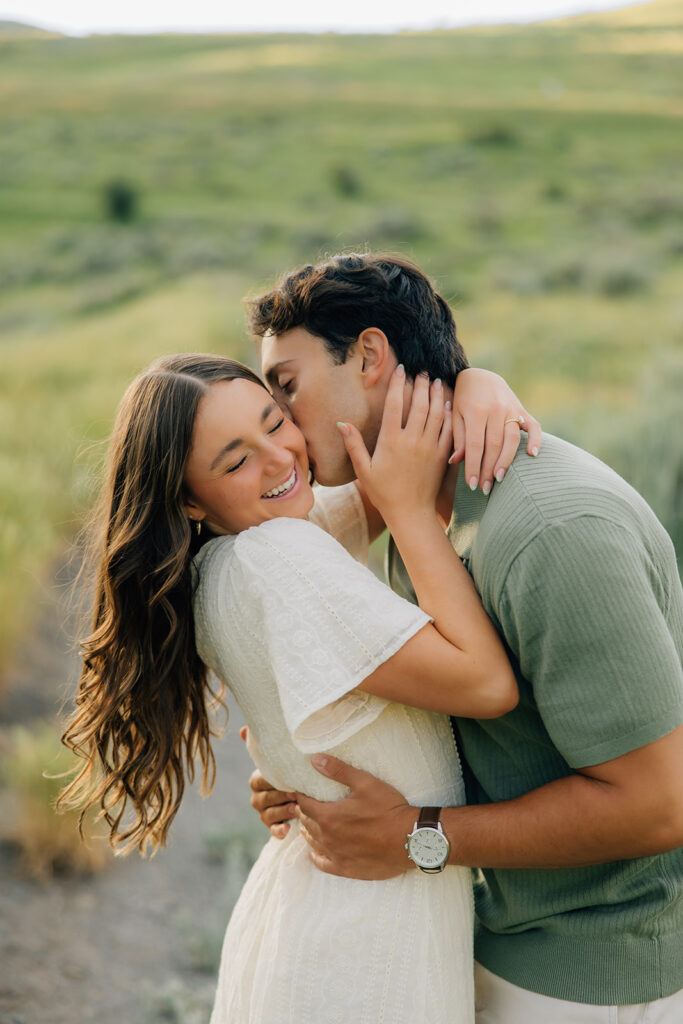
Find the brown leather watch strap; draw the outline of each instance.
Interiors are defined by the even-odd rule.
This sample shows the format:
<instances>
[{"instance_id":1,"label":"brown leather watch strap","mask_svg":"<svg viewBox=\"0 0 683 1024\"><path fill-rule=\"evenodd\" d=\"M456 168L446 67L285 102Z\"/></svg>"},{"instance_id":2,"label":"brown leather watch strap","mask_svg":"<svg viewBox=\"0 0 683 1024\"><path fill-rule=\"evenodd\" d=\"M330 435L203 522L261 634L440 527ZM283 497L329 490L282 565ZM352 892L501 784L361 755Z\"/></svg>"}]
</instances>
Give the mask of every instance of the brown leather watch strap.
<instances>
[{"instance_id":1,"label":"brown leather watch strap","mask_svg":"<svg viewBox=\"0 0 683 1024\"><path fill-rule=\"evenodd\" d=\"M436 829L438 828L441 807L423 807L420 812L417 824L417 828L428 827Z\"/></svg>"}]
</instances>

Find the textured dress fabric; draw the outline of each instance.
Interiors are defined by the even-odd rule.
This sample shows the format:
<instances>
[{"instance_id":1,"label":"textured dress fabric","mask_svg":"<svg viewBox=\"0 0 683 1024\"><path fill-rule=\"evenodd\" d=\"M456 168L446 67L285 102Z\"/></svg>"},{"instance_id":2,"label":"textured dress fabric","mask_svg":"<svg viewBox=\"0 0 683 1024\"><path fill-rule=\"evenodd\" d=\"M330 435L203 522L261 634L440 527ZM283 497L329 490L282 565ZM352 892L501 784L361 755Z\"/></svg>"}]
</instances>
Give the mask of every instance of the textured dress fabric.
<instances>
[{"instance_id":1,"label":"textured dress fabric","mask_svg":"<svg viewBox=\"0 0 683 1024\"><path fill-rule=\"evenodd\" d=\"M430 620L425 613L393 593L356 559L367 547L367 533L359 503L345 487L320 492L310 521L277 518L233 536L214 539L203 547L194 562L200 575L194 604L198 650L205 663L229 686L249 725L249 753L266 778L277 788L304 792L318 799L335 800L345 795L345 788L313 770L309 754L324 750L395 785L413 805L456 805L464 801L464 787L447 717L397 704L354 689ZM269 839L245 884L226 931L212 1024L410 1024L427 1019L444 1024L469 1024L473 1021L472 890L469 869L450 866L435 876L413 870L391 880L368 882L325 875L312 865L296 820L285 840Z\"/></svg>"}]
</instances>

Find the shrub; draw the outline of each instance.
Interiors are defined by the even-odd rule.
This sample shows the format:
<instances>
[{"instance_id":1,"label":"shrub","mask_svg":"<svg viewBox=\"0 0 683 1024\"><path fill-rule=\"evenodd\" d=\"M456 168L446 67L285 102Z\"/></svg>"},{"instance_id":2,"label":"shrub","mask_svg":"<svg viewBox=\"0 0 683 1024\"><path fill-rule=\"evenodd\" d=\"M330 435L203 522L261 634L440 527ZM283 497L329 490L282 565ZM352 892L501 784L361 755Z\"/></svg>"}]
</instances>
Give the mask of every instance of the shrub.
<instances>
[{"instance_id":1,"label":"shrub","mask_svg":"<svg viewBox=\"0 0 683 1024\"><path fill-rule=\"evenodd\" d=\"M338 194L344 197L351 197L359 195L362 190L360 180L354 169L346 165L338 165L330 168L330 178L333 189Z\"/></svg>"},{"instance_id":2,"label":"shrub","mask_svg":"<svg viewBox=\"0 0 683 1024\"><path fill-rule=\"evenodd\" d=\"M634 223L641 227L648 227L661 224L666 224L682 215L683 211L683 204L677 194L655 187L638 194L627 205L627 212Z\"/></svg>"},{"instance_id":3,"label":"shrub","mask_svg":"<svg viewBox=\"0 0 683 1024\"><path fill-rule=\"evenodd\" d=\"M107 219L122 223L127 223L135 219L138 212L139 199L137 189L128 182L121 180L113 180L104 185L104 208Z\"/></svg>"},{"instance_id":4,"label":"shrub","mask_svg":"<svg viewBox=\"0 0 683 1024\"><path fill-rule=\"evenodd\" d=\"M649 275L643 267L637 265L625 263L606 266L597 271L597 289L605 295L612 297L623 297L646 289L649 284Z\"/></svg>"},{"instance_id":5,"label":"shrub","mask_svg":"<svg viewBox=\"0 0 683 1024\"><path fill-rule=\"evenodd\" d=\"M568 193L565 185L556 181L547 181L541 190L542 197L549 201L558 202L567 198Z\"/></svg>"},{"instance_id":6,"label":"shrub","mask_svg":"<svg viewBox=\"0 0 683 1024\"><path fill-rule=\"evenodd\" d=\"M85 827L87 842L81 839L78 828L78 812L73 811L57 814L54 808L57 797L64 784L64 777L73 767L73 756L63 747L54 726L43 723L31 731L22 727L15 728L9 735L9 750L3 766L3 780L12 795L10 821L5 823L5 836L19 852L21 864L28 875L38 880L45 880L55 874L92 874L104 868L110 859L110 852L105 840L103 828L96 824L94 811L87 816Z\"/></svg>"},{"instance_id":7,"label":"shrub","mask_svg":"<svg viewBox=\"0 0 683 1024\"><path fill-rule=\"evenodd\" d=\"M469 141L473 144L482 147L507 148L516 147L519 143L519 138L516 132L510 126L498 124L485 127L473 133L469 137Z\"/></svg>"},{"instance_id":8,"label":"shrub","mask_svg":"<svg viewBox=\"0 0 683 1024\"><path fill-rule=\"evenodd\" d=\"M154 989L150 987L143 998L144 1024L206 1024L209 1018L214 999L215 983L213 977L209 983L198 985L195 978L190 983L175 975L162 985Z\"/></svg>"},{"instance_id":9,"label":"shrub","mask_svg":"<svg viewBox=\"0 0 683 1024\"><path fill-rule=\"evenodd\" d=\"M665 371L644 379L641 406L647 411L635 422L628 423L630 429L612 437L607 448L607 459L647 500L670 535L676 549L679 565L683 568L683 434L676 426L680 420L680 396L683 391L683 361L672 358Z\"/></svg>"},{"instance_id":10,"label":"shrub","mask_svg":"<svg viewBox=\"0 0 683 1024\"><path fill-rule=\"evenodd\" d=\"M416 241L426 236L428 232L422 220L416 215L401 207L386 207L381 209L374 223L368 227L367 232L368 239L372 245L380 245L385 244L398 245Z\"/></svg>"}]
</instances>

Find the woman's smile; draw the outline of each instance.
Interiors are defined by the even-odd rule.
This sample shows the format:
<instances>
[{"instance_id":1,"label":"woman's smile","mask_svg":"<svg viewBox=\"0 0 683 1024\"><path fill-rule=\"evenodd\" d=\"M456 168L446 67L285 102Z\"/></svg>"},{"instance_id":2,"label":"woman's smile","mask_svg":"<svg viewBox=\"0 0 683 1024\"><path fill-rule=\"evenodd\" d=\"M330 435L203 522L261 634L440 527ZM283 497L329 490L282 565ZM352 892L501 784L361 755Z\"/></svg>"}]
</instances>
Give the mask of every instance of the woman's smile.
<instances>
[{"instance_id":1,"label":"woman's smile","mask_svg":"<svg viewBox=\"0 0 683 1024\"><path fill-rule=\"evenodd\" d=\"M292 492L295 490L300 479L300 475L298 474L296 464L286 480L282 483L271 489L261 496L265 499L272 500L291 496Z\"/></svg>"}]
</instances>

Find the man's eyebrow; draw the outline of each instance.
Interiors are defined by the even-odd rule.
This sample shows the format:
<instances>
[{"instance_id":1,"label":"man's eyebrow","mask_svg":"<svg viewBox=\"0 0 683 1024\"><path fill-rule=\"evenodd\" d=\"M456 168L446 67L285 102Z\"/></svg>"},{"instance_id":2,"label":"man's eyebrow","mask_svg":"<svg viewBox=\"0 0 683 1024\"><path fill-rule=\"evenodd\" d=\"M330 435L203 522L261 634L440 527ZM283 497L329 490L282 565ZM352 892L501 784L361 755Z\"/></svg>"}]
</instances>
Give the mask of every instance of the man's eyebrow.
<instances>
[{"instance_id":1,"label":"man's eyebrow","mask_svg":"<svg viewBox=\"0 0 683 1024\"><path fill-rule=\"evenodd\" d=\"M279 362L270 367L265 374L266 380L272 385L277 383L277 375L279 370L283 367L294 361L293 359L287 359Z\"/></svg>"},{"instance_id":2,"label":"man's eyebrow","mask_svg":"<svg viewBox=\"0 0 683 1024\"><path fill-rule=\"evenodd\" d=\"M211 472L216 468L225 455L237 448L244 443L244 439L240 438L236 438L224 446L216 456L209 467ZM271 402L262 412L260 418L261 423L265 422L273 411L280 409L275 402Z\"/></svg>"}]
</instances>

